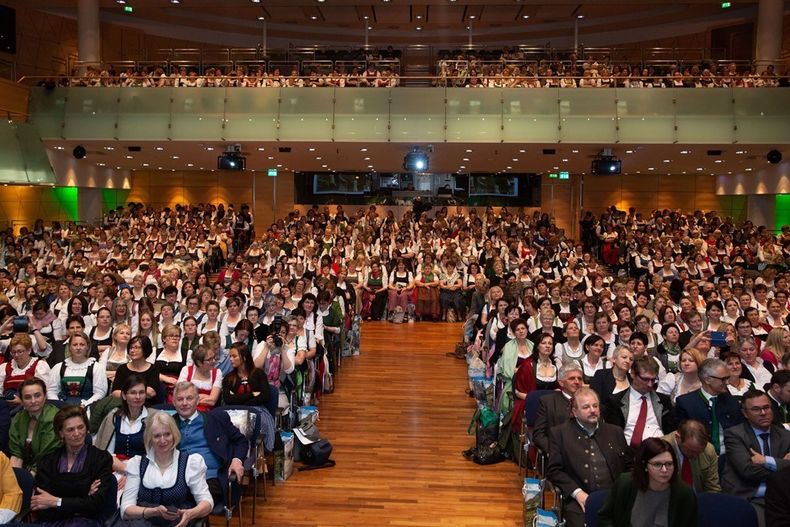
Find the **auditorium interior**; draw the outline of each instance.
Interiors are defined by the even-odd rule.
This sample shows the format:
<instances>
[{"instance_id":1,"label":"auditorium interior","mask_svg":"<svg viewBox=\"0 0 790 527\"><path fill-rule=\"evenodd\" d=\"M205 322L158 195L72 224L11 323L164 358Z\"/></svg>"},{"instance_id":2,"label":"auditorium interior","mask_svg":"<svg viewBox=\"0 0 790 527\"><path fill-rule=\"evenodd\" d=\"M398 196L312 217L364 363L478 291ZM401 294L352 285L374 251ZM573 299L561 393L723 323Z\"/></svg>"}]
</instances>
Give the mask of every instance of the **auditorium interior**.
<instances>
[{"instance_id":1,"label":"auditorium interior","mask_svg":"<svg viewBox=\"0 0 790 527\"><path fill-rule=\"evenodd\" d=\"M231 524L273 526L625 526L790 525L790 42L790 2L779 0L221 0L0 0L0 408L0 521L67 525ZM112 459L109 490L100 478L69 497L43 471L77 472L103 455ZM194 388L204 427L232 425L215 438L226 450L194 437L183 397ZM87 454L72 455L74 415L84 417ZM143 379L154 378L134 411L128 378ZM35 438L50 414L52 443L47 451ZM168 448L189 460L166 467L158 456ZM24 398L43 381L45 410ZM155 481L146 470L149 460L162 470ZM148 356L132 359L130 339ZM171 444L152 431L167 428ZM78 363L81 337L89 347ZM230 455L237 440L245 454Z\"/></svg>"}]
</instances>

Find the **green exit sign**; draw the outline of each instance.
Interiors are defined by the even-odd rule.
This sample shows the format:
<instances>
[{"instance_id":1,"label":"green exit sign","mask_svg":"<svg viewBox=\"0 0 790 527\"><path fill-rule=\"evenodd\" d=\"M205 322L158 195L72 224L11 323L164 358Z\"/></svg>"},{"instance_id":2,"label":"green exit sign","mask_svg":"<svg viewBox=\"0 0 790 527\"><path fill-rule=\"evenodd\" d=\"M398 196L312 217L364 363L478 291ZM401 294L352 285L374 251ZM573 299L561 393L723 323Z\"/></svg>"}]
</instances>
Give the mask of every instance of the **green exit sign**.
<instances>
[{"instance_id":1,"label":"green exit sign","mask_svg":"<svg viewBox=\"0 0 790 527\"><path fill-rule=\"evenodd\" d=\"M125 5L123 9L125 13L133 13L134 11L134 10L133 6L127 5Z\"/></svg>"},{"instance_id":2,"label":"green exit sign","mask_svg":"<svg viewBox=\"0 0 790 527\"><path fill-rule=\"evenodd\" d=\"M721 3L721 8L724 9L730 8L732 5L732 3L728 1L726 1Z\"/></svg>"},{"instance_id":3,"label":"green exit sign","mask_svg":"<svg viewBox=\"0 0 790 527\"><path fill-rule=\"evenodd\" d=\"M559 173L559 179L562 180L569 180L569 172L565 171L563 171Z\"/></svg>"},{"instance_id":4,"label":"green exit sign","mask_svg":"<svg viewBox=\"0 0 790 527\"><path fill-rule=\"evenodd\" d=\"M549 179L556 179L558 178L558 174L556 173L549 173L548 176Z\"/></svg>"},{"instance_id":5,"label":"green exit sign","mask_svg":"<svg viewBox=\"0 0 790 527\"><path fill-rule=\"evenodd\" d=\"M278 175L278 171L277 168L269 168L267 174L270 177L275 177Z\"/></svg>"}]
</instances>

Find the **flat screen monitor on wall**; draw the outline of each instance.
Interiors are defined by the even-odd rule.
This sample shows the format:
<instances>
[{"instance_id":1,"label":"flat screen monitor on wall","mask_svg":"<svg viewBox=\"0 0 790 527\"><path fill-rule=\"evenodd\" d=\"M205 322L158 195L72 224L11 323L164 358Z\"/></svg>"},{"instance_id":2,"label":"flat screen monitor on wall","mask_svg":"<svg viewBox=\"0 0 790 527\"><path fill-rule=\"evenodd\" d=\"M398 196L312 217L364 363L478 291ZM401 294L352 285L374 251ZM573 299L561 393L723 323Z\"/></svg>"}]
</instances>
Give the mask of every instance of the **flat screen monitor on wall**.
<instances>
[{"instance_id":1,"label":"flat screen monitor on wall","mask_svg":"<svg viewBox=\"0 0 790 527\"><path fill-rule=\"evenodd\" d=\"M541 203L541 176L533 174L515 174L511 175L497 174L470 174L469 179L469 191L468 204L472 206L499 206L538 207Z\"/></svg>"}]
</instances>

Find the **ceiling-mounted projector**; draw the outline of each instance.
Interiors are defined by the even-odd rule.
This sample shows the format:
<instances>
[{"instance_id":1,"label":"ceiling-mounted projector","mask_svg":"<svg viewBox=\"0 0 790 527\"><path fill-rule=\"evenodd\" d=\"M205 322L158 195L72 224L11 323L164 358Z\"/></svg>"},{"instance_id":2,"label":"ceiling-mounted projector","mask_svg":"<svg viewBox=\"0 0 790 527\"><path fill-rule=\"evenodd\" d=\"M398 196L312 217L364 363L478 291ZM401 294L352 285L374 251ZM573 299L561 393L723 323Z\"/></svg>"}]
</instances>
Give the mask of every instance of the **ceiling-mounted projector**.
<instances>
[{"instance_id":1,"label":"ceiling-mounted projector","mask_svg":"<svg viewBox=\"0 0 790 527\"><path fill-rule=\"evenodd\" d=\"M224 153L218 156L218 161L217 165L219 170L229 170L242 171L246 169L246 158L242 154L242 148L240 144L234 144L227 147Z\"/></svg>"},{"instance_id":2,"label":"ceiling-mounted projector","mask_svg":"<svg viewBox=\"0 0 790 527\"><path fill-rule=\"evenodd\" d=\"M614 155L611 149L605 149L592 160L591 169L591 173L594 175L617 175L621 173L622 164L621 160Z\"/></svg>"},{"instance_id":3,"label":"ceiling-mounted projector","mask_svg":"<svg viewBox=\"0 0 790 527\"><path fill-rule=\"evenodd\" d=\"M429 167L429 159L428 154L420 149L415 147L412 151L406 154L403 166L404 170L411 172L426 172Z\"/></svg>"}]
</instances>

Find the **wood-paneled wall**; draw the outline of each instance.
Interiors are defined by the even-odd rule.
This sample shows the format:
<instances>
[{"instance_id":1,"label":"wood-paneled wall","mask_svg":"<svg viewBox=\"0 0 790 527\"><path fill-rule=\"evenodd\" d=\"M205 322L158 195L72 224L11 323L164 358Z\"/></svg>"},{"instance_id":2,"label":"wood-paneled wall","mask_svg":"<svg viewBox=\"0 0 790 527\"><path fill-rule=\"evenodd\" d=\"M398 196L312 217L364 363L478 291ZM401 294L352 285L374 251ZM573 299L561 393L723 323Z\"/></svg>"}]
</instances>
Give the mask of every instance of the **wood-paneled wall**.
<instances>
[{"instance_id":1,"label":"wood-paneled wall","mask_svg":"<svg viewBox=\"0 0 790 527\"><path fill-rule=\"evenodd\" d=\"M737 222L746 219L746 201L744 196L720 196L715 193L716 182L714 177L706 175L643 175L601 176L585 176L583 184L583 209L592 211L597 214L601 212L608 206L615 205L622 211L634 206L638 211L648 211L656 209L707 210L716 210L726 216L732 216Z\"/></svg>"},{"instance_id":2,"label":"wood-paneled wall","mask_svg":"<svg viewBox=\"0 0 790 527\"><path fill-rule=\"evenodd\" d=\"M227 172L185 171L134 171L132 177L132 185L128 200L150 204L155 208L191 203L232 203L237 206L242 203L251 203L253 197L252 190L252 172L231 173Z\"/></svg>"},{"instance_id":3,"label":"wood-paneled wall","mask_svg":"<svg viewBox=\"0 0 790 527\"><path fill-rule=\"evenodd\" d=\"M4 118L9 118L21 122L25 121L28 109L29 93L30 91L28 87L20 84L3 79L0 79L0 114Z\"/></svg>"},{"instance_id":4,"label":"wood-paneled wall","mask_svg":"<svg viewBox=\"0 0 790 527\"><path fill-rule=\"evenodd\" d=\"M129 201L148 203L155 207L172 207L177 204L218 203L232 203L238 208L243 202L254 208L256 228L261 233L277 218L284 218L294 208L294 186L292 173L281 173L276 177L269 177L260 172L180 171L169 172L151 171L134 171L132 177Z\"/></svg>"},{"instance_id":5,"label":"wood-paneled wall","mask_svg":"<svg viewBox=\"0 0 790 527\"><path fill-rule=\"evenodd\" d=\"M2 185L0 189L0 228L13 227L16 232L23 226L32 227L36 219L41 218L47 221L74 221L78 219L79 204L78 199L78 193L77 189L62 190L45 187L21 185Z\"/></svg>"}]
</instances>

